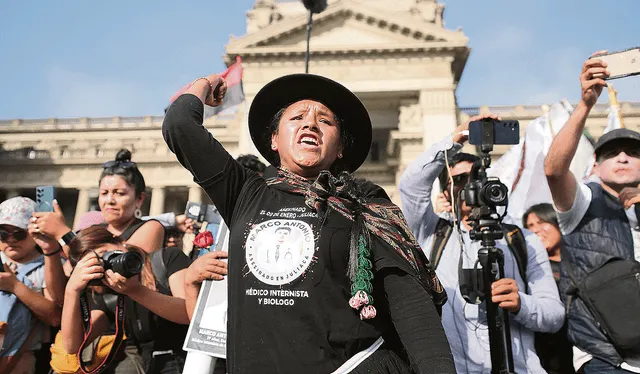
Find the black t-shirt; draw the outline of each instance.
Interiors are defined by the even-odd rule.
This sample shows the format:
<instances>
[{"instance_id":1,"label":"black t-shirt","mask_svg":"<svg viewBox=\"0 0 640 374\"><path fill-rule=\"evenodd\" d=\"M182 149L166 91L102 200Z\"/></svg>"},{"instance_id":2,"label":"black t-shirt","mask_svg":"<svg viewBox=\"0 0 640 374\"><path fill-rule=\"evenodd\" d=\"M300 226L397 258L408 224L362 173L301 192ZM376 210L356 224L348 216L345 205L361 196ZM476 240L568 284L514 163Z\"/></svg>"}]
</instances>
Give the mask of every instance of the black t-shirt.
<instances>
[{"instance_id":1,"label":"black t-shirt","mask_svg":"<svg viewBox=\"0 0 640 374\"><path fill-rule=\"evenodd\" d=\"M393 324L380 315L369 322L361 320L357 311L349 307L350 283L346 274L349 250L349 238L352 222L334 211L330 212L321 228L316 212L307 207L304 197L270 186L256 173L246 170L233 159L202 125L202 103L194 95L183 95L177 99L167 113L163 132L166 142L182 164L189 169L212 200L230 229L229 256L229 311L227 345L227 366L230 373L276 372L281 373L330 373L358 352L369 347L382 334L376 326ZM371 193L385 194L381 188L371 184Z\"/></svg>"}]
</instances>

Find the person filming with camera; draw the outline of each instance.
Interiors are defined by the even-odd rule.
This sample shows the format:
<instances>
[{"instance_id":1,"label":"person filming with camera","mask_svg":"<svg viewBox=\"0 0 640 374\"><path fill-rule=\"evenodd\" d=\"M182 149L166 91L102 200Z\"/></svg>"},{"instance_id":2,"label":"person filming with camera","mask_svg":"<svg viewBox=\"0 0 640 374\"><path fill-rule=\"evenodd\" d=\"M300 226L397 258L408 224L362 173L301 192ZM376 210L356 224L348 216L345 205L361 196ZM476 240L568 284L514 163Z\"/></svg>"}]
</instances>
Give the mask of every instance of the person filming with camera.
<instances>
[{"instance_id":1,"label":"person filming with camera","mask_svg":"<svg viewBox=\"0 0 640 374\"><path fill-rule=\"evenodd\" d=\"M606 63L597 57L606 52L598 52L583 64L580 76L581 100L566 123L553 141L545 161L545 171L563 236L562 255L562 270L559 287L568 312L568 338L582 353L582 359L573 362L577 369L581 365L585 373L640 373L640 284L637 277L640 272L640 230L637 223L640 206L640 133L624 128L613 130L602 136L595 145L595 162L594 173L601 182L584 184L580 181L583 176L574 176L568 167L574 156L588 116L606 85L609 74Z\"/></svg>"},{"instance_id":2,"label":"person filming with camera","mask_svg":"<svg viewBox=\"0 0 640 374\"><path fill-rule=\"evenodd\" d=\"M478 120L500 120L496 115L474 116L470 121L458 127L453 134L434 144L409 165L400 180L399 189L402 202L402 208L408 223L433 266L445 289L449 300L444 306L442 312L442 322L454 357L457 373L492 373L491 351L485 303L474 291L477 270L478 252L481 248L481 242L472 240L469 234L472 229L470 218L473 209L460 199L461 192L469 182L472 166L480 160L477 156L459 152L468 138L469 123ZM560 329L564 320L564 309L561 303L544 247L538 238L527 231L522 232L513 226L502 225L503 229L509 227L506 237L496 241L496 246L504 253L504 276L491 284L491 301L509 316L513 362L516 373L545 373L534 350L534 332L554 332ZM448 201L439 205L454 220L441 218L434 211L431 197L434 181L440 177L443 188L441 196ZM516 261L517 253L526 258ZM506 241L513 236L520 239Z\"/></svg>"},{"instance_id":3,"label":"person filming with camera","mask_svg":"<svg viewBox=\"0 0 640 374\"><path fill-rule=\"evenodd\" d=\"M92 370L101 365L107 366L107 372L128 373L180 372L179 362L164 362L179 352L184 337L179 325L185 325L189 322L183 297L175 286L173 277L187 268L188 260L180 250L175 249L175 254L165 254L163 258L167 281L163 282L155 273L157 269L151 257L140 248L127 244L119 237L115 236L104 227L94 226L81 231L70 245L70 260L75 266L67 284L62 314L61 333L64 350L71 355L78 352L88 343L103 335L114 336L114 356L102 355L94 359L88 369ZM175 351L171 356L166 354L171 350ZM164 369L158 370L158 365Z\"/></svg>"}]
</instances>

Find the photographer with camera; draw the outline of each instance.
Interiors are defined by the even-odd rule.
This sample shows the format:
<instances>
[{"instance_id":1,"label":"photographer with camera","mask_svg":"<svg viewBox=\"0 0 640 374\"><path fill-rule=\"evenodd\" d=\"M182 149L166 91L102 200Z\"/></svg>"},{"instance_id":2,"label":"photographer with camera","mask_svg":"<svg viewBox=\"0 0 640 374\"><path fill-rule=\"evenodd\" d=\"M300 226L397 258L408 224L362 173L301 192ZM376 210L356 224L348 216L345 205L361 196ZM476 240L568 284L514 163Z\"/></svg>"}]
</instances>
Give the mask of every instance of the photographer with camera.
<instances>
[{"instance_id":1,"label":"photographer with camera","mask_svg":"<svg viewBox=\"0 0 640 374\"><path fill-rule=\"evenodd\" d=\"M477 302L478 296L473 294L477 271L478 252L481 248L481 243L472 240L469 234L472 228L470 220L471 208L460 200L460 193L468 184L473 165L480 160L476 156L459 152L468 137L469 122L485 119L497 120L496 115L474 117L468 122L458 127L452 135L433 145L408 166L399 183L403 211L412 230L432 263L450 301L443 306L442 321L454 358L457 372L492 373L488 325L485 304ZM513 358L516 373L544 373L534 348L534 332L555 332L562 326L564 314L544 247L536 236L526 231L519 244L509 236L515 231L506 236L512 245L508 245L505 239L498 240L495 245L504 253L504 277L492 283L491 300L510 317ZM442 219L434 212L431 196L433 183L444 170L445 193L448 203L440 205L458 219L455 223ZM524 253L509 247L518 245L526 248L526 266L519 270L525 259L516 260L517 253Z\"/></svg>"},{"instance_id":2,"label":"photographer with camera","mask_svg":"<svg viewBox=\"0 0 640 374\"><path fill-rule=\"evenodd\" d=\"M562 255L562 271L559 286L568 311L568 336L570 341L588 356L573 363L577 368L583 365L584 373L640 373L640 320L638 312L640 308L640 285L637 278L640 271L640 229L638 225L638 213L640 209L640 133L624 128L611 131L601 137L595 147L596 164L593 171L601 182L583 184L570 171L569 166L574 156L588 116L605 86L608 77L607 64L596 57L603 52L595 54L583 64L580 77L581 89L581 101L554 140L545 161L545 171L563 236Z\"/></svg>"},{"instance_id":3,"label":"photographer with camera","mask_svg":"<svg viewBox=\"0 0 640 374\"><path fill-rule=\"evenodd\" d=\"M109 361L104 355L93 361L91 368L100 363L108 366L107 372L146 374L180 371L184 356L181 346L186 328L180 325L188 324L183 287L184 272L189 263L185 255L178 249L167 249L157 252L163 262L159 267L156 260L138 248L124 243L122 239L113 235L104 227L94 226L81 231L70 245L70 261L76 265L67 284L62 315L61 333L64 350L71 354L78 352L82 346L100 336L117 336L123 329L127 339ZM160 266L165 273L163 279L157 274ZM83 310L90 310L90 315L83 316ZM83 306L83 301L89 305Z\"/></svg>"}]
</instances>

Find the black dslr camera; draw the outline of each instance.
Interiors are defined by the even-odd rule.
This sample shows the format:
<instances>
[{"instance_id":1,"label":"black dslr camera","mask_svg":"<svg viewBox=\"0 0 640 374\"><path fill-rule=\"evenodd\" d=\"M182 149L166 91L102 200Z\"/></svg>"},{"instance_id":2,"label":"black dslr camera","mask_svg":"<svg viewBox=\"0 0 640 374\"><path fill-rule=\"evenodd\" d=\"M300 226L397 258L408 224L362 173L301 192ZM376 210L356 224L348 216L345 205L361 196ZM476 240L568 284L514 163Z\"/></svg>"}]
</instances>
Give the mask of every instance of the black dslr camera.
<instances>
[{"instance_id":1,"label":"black dslr camera","mask_svg":"<svg viewBox=\"0 0 640 374\"><path fill-rule=\"evenodd\" d=\"M508 188L497 178L493 178L487 177L486 170L490 167L491 159L490 152L492 151L495 144L506 145L519 144L519 121L501 121L486 119L484 120L471 122L469 126L469 143L480 147L481 157L481 161L473 166L468 183L464 189L464 198L467 206L474 208L487 207L491 209L482 209L482 212L494 211L497 206L507 206L508 200Z\"/></svg>"},{"instance_id":2,"label":"black dslr camera","mask_svg":"<svg viewBox=\"0 0 640 374\"><path fill-rule=\"evenodd\" d=\"M144 263L143 256L136 252L108 251L102 254L101 259L104 271L110 270L123 276L126 278L130 278L141 273ZM89 285L103 285L102 281L97 279L90 282Z\"/></svg>"}]
</instances>

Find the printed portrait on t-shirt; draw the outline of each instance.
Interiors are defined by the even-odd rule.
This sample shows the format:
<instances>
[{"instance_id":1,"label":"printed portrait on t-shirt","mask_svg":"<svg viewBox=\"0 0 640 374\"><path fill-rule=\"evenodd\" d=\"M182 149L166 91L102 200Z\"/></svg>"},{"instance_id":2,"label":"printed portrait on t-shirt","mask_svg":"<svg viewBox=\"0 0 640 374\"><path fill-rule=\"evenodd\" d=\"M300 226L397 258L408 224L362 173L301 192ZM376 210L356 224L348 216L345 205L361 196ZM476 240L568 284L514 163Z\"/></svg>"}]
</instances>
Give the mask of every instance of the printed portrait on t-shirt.
<instances>
[{"instance_id":1,"label":"printed portrait on t-shirt","mask_svg":"<svg viewBox=\"0 0 640 374\"><path fill-rule=\"evenodd\" d=\"M246 244L246 261L251 272L256 278L264 283L272 285L280 285L292 282L305 272L312 260L315 244L314 234L309 224L298 220L286 220L276 219L263 222L253 227L249 234Z\"/></svg>"}]
</instances>

